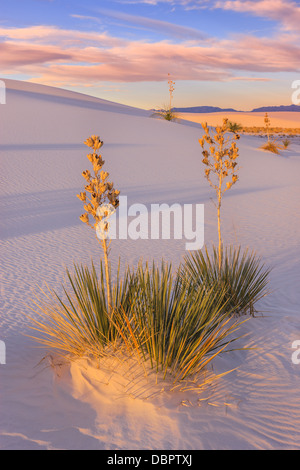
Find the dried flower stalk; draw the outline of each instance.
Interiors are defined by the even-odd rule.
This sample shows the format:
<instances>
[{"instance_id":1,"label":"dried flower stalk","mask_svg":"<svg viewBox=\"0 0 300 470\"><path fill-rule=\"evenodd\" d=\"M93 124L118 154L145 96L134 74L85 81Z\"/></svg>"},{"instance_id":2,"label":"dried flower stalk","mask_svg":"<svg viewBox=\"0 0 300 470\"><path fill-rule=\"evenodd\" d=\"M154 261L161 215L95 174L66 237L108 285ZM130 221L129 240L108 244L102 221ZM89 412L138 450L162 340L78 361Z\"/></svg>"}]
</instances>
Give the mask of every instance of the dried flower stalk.
<instances>
[{"instance_id":1,"label":"dried flower stalk","mask_svg":"<svg viewBox=\"0 0 300 470\"><path fill-rule=\"evenodd\" d=\"M267 133L268 143L270 143L270 120L268 116L268 113L265 113L264 121L266 125L266 129Z\"/></svg>"},{"instance_id":2,"label":"dried flower stalk","mask_svg":"<svg viewBox=\"0 0 300 470\"><path fill-rule=\"evenodd\" d=\"M175 88L175 86L174 88L175 82L171 80L171 77L169 73L168 74L169 80L168 78L169 90L170 99L169 110L171 114L171 104L173 96L173 92Z\"/></svg>"},{"instance_id":3,"label":"dried flower stalk","mask_svg":"<svg viewBox=\"0 0 300 470\"><path fill-rule=\"evenodd\" d=\"M97 238L102 246L104 254L105 271L107 291L107 301L109 312L112 308L111 295L111 285L110 272L108 258L108 250L110 243L108 239L109 222L107 220L119 205L119 201L118 197L120 192L114 188L113 182L108 181L109 172L101 170L105 162L97 152L103 145L103 141L100 140L99 136L92 135L84 143L94 151L86 155L93 167L94 176L89 170L82 171L82 175L86 181L85 192L80 192L77 196L84 204L85 212L80 216L80 220L96 231ZM90 223L89 215L93 217L94 223Z\"/></svg>"},{"instance_id":4,"label":"dried flower stalk","mask_svg":"<svg viewBox=\"0 0 300 470\"><path fill-rule=\"evenodd\" d=\"M228 119L224 118L222 126L218 126L215 128L216 134L212 137L206 122L201 124L205 132L204 136L198 140L203 149L206 142L209 146L209 150L203 150L203 159L202 161L206 167L205 172L205 176L209 183L215 190L217 197L217 205L218 227L219 249L219 272L221 272L222 248L221 226L220 215L221 204L224 193L228 190L237 182L238 178L236 173L238 169L236 160L238 156L238 149L235 142L241 137L237 134L226 138L225 135L228 131ZM224 188L225 181L226 183Z\"/></svg>"}]
</instances>

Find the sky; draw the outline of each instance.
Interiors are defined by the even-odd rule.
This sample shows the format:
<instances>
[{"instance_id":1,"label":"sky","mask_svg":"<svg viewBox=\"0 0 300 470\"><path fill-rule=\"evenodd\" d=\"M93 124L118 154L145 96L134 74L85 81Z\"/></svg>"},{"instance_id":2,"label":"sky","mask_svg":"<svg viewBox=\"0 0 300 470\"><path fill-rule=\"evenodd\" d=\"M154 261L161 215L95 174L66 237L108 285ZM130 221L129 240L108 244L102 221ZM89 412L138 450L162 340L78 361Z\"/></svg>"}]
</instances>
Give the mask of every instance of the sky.
<instances>
[{"instance_id":1,"label":"sky","mask_svg":"<svg viewBox=\"0 0 300 470\"><path fill-rule=\"evenodd\" d=\"M0 77L28 81L62 88L145 109L167 107L169 102L168 73L175 83L172 101L173 107L204 106L232 107L238 110L246 111L260 106L292 104L292 83L300 78L300 1L288 0L112 0L0 0Z\"/></svg>"}]
</instances>

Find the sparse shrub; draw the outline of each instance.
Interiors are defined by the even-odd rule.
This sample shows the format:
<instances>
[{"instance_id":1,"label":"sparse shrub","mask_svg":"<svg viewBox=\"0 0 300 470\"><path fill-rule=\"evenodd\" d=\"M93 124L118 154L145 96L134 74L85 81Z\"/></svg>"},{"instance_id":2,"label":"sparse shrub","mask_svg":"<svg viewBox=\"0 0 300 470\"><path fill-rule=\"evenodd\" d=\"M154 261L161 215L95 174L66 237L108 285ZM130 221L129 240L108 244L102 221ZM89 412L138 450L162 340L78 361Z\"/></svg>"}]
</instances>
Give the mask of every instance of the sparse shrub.
<instances>
[{"instance_id":1,"label":"sparse shrub","mask_svg":"<svg viewBox=\"0 0 300 470\"><path fill-rule=\"evenodd\" d=\"M271 137L273 137L273 134L271 134L270 121L269 116L268 118L268 113L265 113L264 121L266 126L267 142L260 147L261 149L269 151L276 154L279 154L278 145L276 142L276 139L271 140L270 136Z\"/></svg>"},{"instance_id":2,"label":"sparse shrub","mask_svg":"<svg viewBox=\"0 0 300 470\"><path fill-rule=\"evenodd\" d=\"M275 144L275 142L269 141L268 142L264 144L260 147L261 149L269 151L276 154L280 154L279 153L278 145Z\"/></svg>"},{"instance_id":3,"label":"sparse shrub","mask_svg":"<svg viewBox=\"0 0 300 470\"><path fill-rule=\"evenodd\" d=\"M168 121L175 121L177 120L177 116L176 113L173 112L172 109L164 108L160 110L153 113L154 116L159 116Z\"/></svg>"},{"instance_id":4,"label":"sparse shrub","mask_svg":"<svg viewBox=\"0 0 300 470\"><path fill-rule=\"evenodd\" d=\"M228 124L228 130L233 133L241 132L243 130L243 126L241 124L234 122L229 121Z\"/></svg>"},{"instance_id":5,"label":"sparse shrub","mask_svg":"<svg viewBox=\"0 0 300 470\"><path fill-rule=\"evenodd\" d=\"M287 149L289 147L290 143L291 143L289 139L284 139L282 142L282 143L284 147L284 149Z\"/></svg>"}]
</instances>

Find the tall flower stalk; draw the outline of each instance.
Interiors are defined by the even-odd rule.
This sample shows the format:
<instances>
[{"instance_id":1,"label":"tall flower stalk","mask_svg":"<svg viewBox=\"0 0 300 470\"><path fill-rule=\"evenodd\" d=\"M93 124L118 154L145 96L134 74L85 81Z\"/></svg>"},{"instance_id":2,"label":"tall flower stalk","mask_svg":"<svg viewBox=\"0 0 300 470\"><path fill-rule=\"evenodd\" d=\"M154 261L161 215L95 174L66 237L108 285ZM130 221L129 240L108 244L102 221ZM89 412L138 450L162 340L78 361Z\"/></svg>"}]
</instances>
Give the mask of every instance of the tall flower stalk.
<instances>
[{"instance_id":1,"label":"tall flower stalk","mask_svg":"<svg viewBox=\"0 0 300 470\"><path fill-rule=\"evenodd\" d=\"M170 74L168 73L169 80L168 78L169 92L170 97L169 110L169 111L171 115L172 104L173 92L175 88L175 86L174 88L175 83L171 78Z\"/></svg>"},{"instance_id":2,"label":"tall flower stalk","mask_svg":"<svg viewBox=\"0 0 300 470\"><path fill-rule=\"evenodd\" d=\"M218 233L219 273L221 272L222 256L221 215L220 217L222 198L224 193L228 190L237 182L238 178L236 173L238 169L236 160L239 154L236 142L240 137L238 134L226 137L226 133L228 133L228 119L224 118L222 126L215 127L216 134L212 137L206 122L201 124L205 132L204 136L198 140L203 149L206 142L209 146L209 150L203 150L203 162L206 167L205 172L205 176L209 183L215 190L217 197L217 204L215 204L217 209L218 227Z\"/></svg>"},{"instance_id":3,"label":"tall flower stalk","mask_svg":"<svg viewBox=\"0 0 300 470\"><path fill-rule=\"evenodd\" d=\"M108 240L109 232L109 218L115 211L119 204L118 196L120 192L114 188L113 182L108 182L109 173L101 169L105 162L97 151L103 146L103 141L100 140L99 136L92 135L84 143L94 151L86 156L92 164L94 175L88 170L83 171L82 175L86 181L85 190L76 196L84 203L85 212L80 216L80 220L95 230L97 238L103 249L107 292L107 299L108 311L111 311L112 307L111 280L110 267L108 258L110 241ZM94 224L90 223L89 215L94 219Z\"/></svg>"},{"instance_id":4,"label":"tall flower stalk","mask_svg":"<svg viewBox=\"0 0 300 470\"><path fill-rule=\"evenodd\" d=\"M267 137L268 139L268 143L270 143L270 120L268 116L268 113L265 113L264 121L266 126Z\"/></svg>"}]
</instances>

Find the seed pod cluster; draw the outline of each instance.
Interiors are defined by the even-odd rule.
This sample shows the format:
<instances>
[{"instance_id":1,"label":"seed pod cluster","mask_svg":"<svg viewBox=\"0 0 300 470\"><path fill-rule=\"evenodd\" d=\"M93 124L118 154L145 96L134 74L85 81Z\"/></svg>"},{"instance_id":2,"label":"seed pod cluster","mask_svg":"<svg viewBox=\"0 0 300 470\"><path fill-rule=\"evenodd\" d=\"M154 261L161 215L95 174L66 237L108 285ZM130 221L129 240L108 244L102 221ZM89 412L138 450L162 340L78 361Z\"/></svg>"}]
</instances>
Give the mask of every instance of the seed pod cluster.
<instances>
[{"instance_id":1,"label":"seed pod cluster","mask_svg":"<svg viewBox=\"0 0 300 470\"><path fill-rule=\"evenodd\" d=\"M237 134L232 137L226 137L226 133L228 132L228 119L224 118L222 126L217 126L215 129L215 135L211 136L210 131L206 122L201 123L205 133L199 142L203 149L202 154L203 156L202 163L206 166L205 171L205 176L209 183L216 191L218 193L225 177L231 180L226 182L226 186L221 191L222 194L233 186L238 179L236 172L238 169L236 160L239 155L236 141L241 137ZM209 151L204 148L206 143L209 145Z\"/></svg>"},{"instance_id":2,"label":"seed pod cluster","mask_svg":"<svg viewBox=\"0 0 300 470\"><path fill-rule=\"evenodd\" d=\"M83 142L94 151L86 156L92 165L94 174L93 176L89 170L82 171L82 175L86 181L85 190L84 192L80 192L77 196L84 204L85 213L80 216L80 220L90 226L91 228L96 229L97 226L107 214L99 209L103 206L109 204L114 210L119 206L119 201L118 197L121 191L114 189L114 183L107 181L109 174L108 172L101 170L105 162L97 152L103 145L103 141L100 140L99 136L93 135ZM89 216L94 217L94 224L90 224ZM109 229L108 228L108 224L104 225Z\"/></svg>"}]
</instances>

